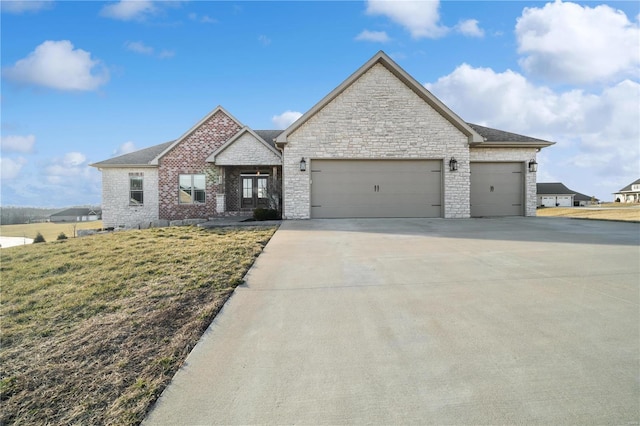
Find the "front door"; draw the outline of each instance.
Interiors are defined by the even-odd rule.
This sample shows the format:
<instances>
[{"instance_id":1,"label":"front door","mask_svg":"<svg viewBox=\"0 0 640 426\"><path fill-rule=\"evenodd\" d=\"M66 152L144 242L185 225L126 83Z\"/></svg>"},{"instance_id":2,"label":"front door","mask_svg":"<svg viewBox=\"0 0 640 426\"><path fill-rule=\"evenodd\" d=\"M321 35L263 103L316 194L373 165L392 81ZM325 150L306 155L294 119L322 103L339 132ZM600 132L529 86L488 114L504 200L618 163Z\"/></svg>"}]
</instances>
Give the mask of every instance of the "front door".
<instances>
[{"instance_id":1,"label":"front door","mask_svg":"<svg viewBox=\"0 0 640 426\"><path fill-rule=\"evenodd\" d=\"M264 208L268 208L268 194L267 190L268 176L262 175L243 175L241 178L242 191L241 208L246 209L252 209L260 207Z\"/></svg>"}]
</instances>

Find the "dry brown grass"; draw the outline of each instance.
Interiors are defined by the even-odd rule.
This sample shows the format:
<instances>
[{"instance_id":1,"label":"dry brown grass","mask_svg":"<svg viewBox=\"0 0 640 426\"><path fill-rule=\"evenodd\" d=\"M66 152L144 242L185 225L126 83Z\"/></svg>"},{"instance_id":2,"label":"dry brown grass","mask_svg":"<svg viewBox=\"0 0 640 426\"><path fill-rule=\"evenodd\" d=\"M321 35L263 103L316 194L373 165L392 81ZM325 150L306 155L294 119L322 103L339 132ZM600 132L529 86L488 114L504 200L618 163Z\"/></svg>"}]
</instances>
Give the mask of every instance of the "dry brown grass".
<instances>
[{"instance_id":1,"label":"dry brown grass","mask_svg":"<svg viewBox=\"0 0 640 426\"><path fill-rule=\"evenodd\" d=\"M2 280L0 366L0 424L138 424L168 382L272 235L276 228L209 230L191 227L121 232L50 243L7 248L0 251Z\"/></svg>"},{"instance_id":2,"label":"dry brown grass","mask_svg":"<svg viewBox=\"0 0 640 426\"><path fill-rule=\"evenodd\" d=\"M24 237L34 239L39 231L47 242L56 240L59 234L63 233L69 238L74 237L74 226L76 231L82 229L101 229L103 225L101 220L97 221L70 223L52 223L48 222L44 223L5 225L0 226L0 235L7 237Z\"/></svg>"},{"instance_id":3,"label":"dry brown grass","mask_svg":"<svg viewBox=\"0 0 640 426\"><path fill-rule=\"evenodd\" d=\"M551 208L542 208L537 210L537 216L544 217L562 217L588 219L608 220L627 221L640 221L640 208L619 203L613 203L597 207L590 207L568 208L559 207Z\"/></svg>"}]
</instances>

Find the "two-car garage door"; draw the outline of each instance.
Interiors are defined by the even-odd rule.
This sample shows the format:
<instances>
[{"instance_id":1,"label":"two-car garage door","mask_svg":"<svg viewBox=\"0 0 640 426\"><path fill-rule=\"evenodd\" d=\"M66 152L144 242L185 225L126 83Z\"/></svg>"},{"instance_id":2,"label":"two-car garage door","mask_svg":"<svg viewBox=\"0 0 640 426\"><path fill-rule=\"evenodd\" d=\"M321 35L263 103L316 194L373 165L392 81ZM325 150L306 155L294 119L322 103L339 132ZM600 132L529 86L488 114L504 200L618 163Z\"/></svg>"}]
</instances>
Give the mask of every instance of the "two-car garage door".
<instances>
[{"instance_id":1,"label":"two-car garage door","mask_svg":"<svg viewBox=\"0 0 640 426\"><path fill-rule=\"evenodd\" d=\"M311 218L406 217L442 217L442 161L436 160L312 160L311 165Z\"/></svg>"}]
</instances>

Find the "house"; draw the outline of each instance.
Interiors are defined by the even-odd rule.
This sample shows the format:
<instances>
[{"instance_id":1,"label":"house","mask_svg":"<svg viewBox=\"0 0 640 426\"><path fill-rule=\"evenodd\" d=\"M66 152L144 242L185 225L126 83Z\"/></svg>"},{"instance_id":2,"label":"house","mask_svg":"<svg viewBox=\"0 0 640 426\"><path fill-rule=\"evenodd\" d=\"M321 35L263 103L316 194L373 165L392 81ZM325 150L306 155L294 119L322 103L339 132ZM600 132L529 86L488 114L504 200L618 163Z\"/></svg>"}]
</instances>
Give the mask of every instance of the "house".
<instances>
[{"instance_id":1,"label":"house","mask_svg":"<svg viewBox=\"0 0 640 426\"><path fill-rule=\"evenodd\" d=\"M613 194L615 202L632 203L636 203L640 202L640 179L638 179L621 189L617 192Z\"/></svg>"},{"instance_id":2,"label":"house","mask_svg":"<svg viewBox=\"0 0 640 426\"><path fill-rule=\"evenodd\" d=\"M101 215L101 211L89 208L69 208L51 215L49 218L50 222L58 223L65 222L77 222L92 221L99 220Z\"/></svg>"},{"instance_id":3,"label":"house","mask_svg":"<svg viewBox=\"0 0 640 426\"><path fill-rule=\"evenodd\" d=\"M537 183L537 207L561 207L584 206L590 205L598 201L595 197L591 197L577 192L567 188L564 184L556 182L557 183Z\"/></svg>"},{"instance_id":4,"label":"house","mask_svg":"<svg viewBox=\"0 0 640 426\"><path fill-rule=\"evenodd\" d=\"M485 216L536 215L536 152L554 143L465 122L383 52L379 52L284 131L249 129L220 105L176 140L92 164L103 172L103 220L105 227L129 226L156 221L247 214L257 207L264 206L281 209L284 219L359 217L429 217L462 218Z\"/></svg>"}]
</instances>

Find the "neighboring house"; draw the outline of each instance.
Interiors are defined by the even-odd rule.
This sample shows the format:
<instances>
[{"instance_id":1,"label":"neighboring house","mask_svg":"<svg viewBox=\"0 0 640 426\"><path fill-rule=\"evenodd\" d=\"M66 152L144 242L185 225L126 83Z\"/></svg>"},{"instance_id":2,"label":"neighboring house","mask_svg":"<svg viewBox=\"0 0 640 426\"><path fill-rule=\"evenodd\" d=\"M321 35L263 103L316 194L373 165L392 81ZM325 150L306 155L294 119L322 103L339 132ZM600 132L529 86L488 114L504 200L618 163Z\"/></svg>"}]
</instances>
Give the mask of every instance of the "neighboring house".
<instances>
[{"instance_id":1,"label":"neighboring house","mask_svg":"<svg viewBox=\"0 0 640 426\"><path fill-rule=\"evenodd\" d=\"M284 219L355 217L429 217L462 218L482 216L536 215L536 152L554 143L465 122L384 53L379 52L285 131L255 131L245 126L223 108L218 106L177 140L93 164L103 173L103 222L105 227L129 227L156 221L244 214L262 206L281 209Z\"/></svg>"},{"instance_id":2,"label":"neighboring house","mask_svg":"<svg viewBox=\"0 0 640 426\"><path fill-rule=\"evenodd\" d=\"M563 183L537 183L537 207L561 207L584 206L590 205L598 201L595 197L591 197L584 194L579 193L568 188Z\"/></svg>"},{"instance_id":3,"label":"neighboring house","mask_svg":"<svg viewBox=\"0 0 640 426\"><path fill-rule=\"evenodd\" d=\"M88 208L70 208L53 214L49 217L51 222L57 223L64 222L77 222L92 221L99 220L101 216L101 211Z\"/></svg>"},{"instance_id":4,"label":"neighboring house","mask_svg":"<svg viewBox=\"0 0 640 426\"><path fill-rule=\"evenodd\" d=\"M637 180L626 186L614 194L614 201L618 202L629 203L636 203L640 202L640 179Z\"/></svg>"}]
</instances>

